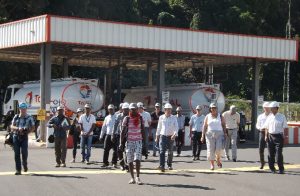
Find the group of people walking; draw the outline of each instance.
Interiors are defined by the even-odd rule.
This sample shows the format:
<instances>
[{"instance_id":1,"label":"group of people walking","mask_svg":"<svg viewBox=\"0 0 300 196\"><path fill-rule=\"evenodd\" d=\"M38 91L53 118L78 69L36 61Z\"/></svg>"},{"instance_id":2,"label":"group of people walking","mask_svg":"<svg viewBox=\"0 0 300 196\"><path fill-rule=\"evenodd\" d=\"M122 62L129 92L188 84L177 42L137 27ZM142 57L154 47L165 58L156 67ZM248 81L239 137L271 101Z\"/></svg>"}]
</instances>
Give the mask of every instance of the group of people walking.
<instances>
[{"instance_id":1,"label":"group of people walking","mask_svg":"<svg viewBox=\"0 0 300 196\"><path fill-rule=\"evenodd\" d=\"M155 104L155 110L151 114L145 111L143 103L121 103L119 111L115 112L115 106L111 104L107 107L108 113L103 122L101 133L99 138L104 144L103 163L102 167L108 167L110 150L113 149L112 159L111 163L114 168L117 168L118 160L122 170L129 170L131 176L129 184L142 184L140 177L140 164L143 155L147 160L149 153L149 137L152 138L152 156L156 156L159 152L159 164L157 168L164 173L167 164L168 170L172 170L174 142L176 145L176 156L181 156L182 148L184 144L184 135L188 134L192 142L192 151L193 161L200 160L200 155L202 146L206 141L207 151L207 160L209 161L211 170L215 170L215 162L218 168L222 168L222 151L224 151L226 160L237 161L237 134L240 121L240 117L234 105L230 106L230 109L222 114L218 113L217 104L211 103L209 107L209 113L205 116L202 112L202 107L198 105L189 120L189 133L185 133L188 129L184 128L187 122L181 107L176 107L176 115L172 114L172 105L168 103L164 104L162 112L159 102ZM90 163L92 141L93 137L93 131L96 125L96 118L91 112L91 104L85 104L84 109L78 108L76 116L72 123L64 114L64 107L61 106L57 107L57 114L50 119L47 126L54 129L54 136L56 163L54 167L66 167L67 139L67 129L73 136L73 143L74 145L71 163L76 161L77 147L80 140L81 154L81 162L88 164ZM266 102L263 106L264 110L263 114L259 115L256 127L260 131L259 150L261 165L260 169L263 169L265 164L264 155L264 149L267 143L269 153L268 160L270 170L275 173L274 163L276 154L277 161L279 168L279 173L284 173L283 159L282 152L284 135L284 131L287 127L286 117L282 114L278 113L279 103L275 102L270 103ZM16 167L16 175L21 175L21 161L20 154L22 154L22 162L25 173L28 169L27 165L28 149L28 133L34 129L34 122L32 117L26 113L27 106L24 102L19 105L20 113L14 116L11 127L14 133L14 147ZM229 151L230 144L232 151L230 158ZM167 151L167 162L164 158ZM134 175L134 167L136 170L136 178Z\"/></svg>"}]
</instances>

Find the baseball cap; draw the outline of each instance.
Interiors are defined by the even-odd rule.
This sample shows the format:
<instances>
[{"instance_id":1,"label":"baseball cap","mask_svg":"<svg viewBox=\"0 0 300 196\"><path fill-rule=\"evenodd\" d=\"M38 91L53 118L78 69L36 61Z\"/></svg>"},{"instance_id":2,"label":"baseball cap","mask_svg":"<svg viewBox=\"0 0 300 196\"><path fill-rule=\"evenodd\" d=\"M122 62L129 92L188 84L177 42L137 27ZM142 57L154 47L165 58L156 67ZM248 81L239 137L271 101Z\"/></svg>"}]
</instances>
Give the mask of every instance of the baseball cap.
<instances>
[{"instance_id":1,"label":"baseball cap","mask_svg":"<svg viewBox=\"0 0 300 196\"><path fill-rule=\"evenodd\" d=\"M136 109L137 108L137 104L133 103L130 103L129 108L130 109Z\"/></svg>"},{"instance_id":2,"label":"baseball cap","mask_svg":"<svg viewBox=\"0 0 300 196\"><path fill-rule=\"evenodd\" d=\"M26 103L23 102L19 104L19 109L27 109L27 107L28 107Z\"/></svg>"},{"instance_id":3,"label":"baseball cap","mask_svg":"<svg viewBox=\"0 0 300 196\"><path fill-rule=\"evenodd\" d=\"M114 109L114 105L113 104L109 104L108 107L108 109Z\"/></svg>"}]
</instances>

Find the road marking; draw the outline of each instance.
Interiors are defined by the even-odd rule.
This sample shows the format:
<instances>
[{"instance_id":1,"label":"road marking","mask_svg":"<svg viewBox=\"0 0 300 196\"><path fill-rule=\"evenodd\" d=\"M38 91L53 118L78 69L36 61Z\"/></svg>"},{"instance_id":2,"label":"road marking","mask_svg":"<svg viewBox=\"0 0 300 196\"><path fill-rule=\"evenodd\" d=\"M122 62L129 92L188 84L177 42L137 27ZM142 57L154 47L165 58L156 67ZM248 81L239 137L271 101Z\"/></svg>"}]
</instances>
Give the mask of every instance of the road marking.
<instances>
[{"instance_id":1,"label":"road marking","mask_svg":"<svg viewBox=\"0 0 300 196\"><path fill-rule=\"evenodd\" d=\"M84 174L88 175L99 174L124 174L127 172L119 170L101 169L97 170L93 169L94 170L65 170L43 171L31 171L26 173L22 173L22 175L77 175ZM220 173L241 172L264 171L257 168L259 167L240 167L238 168L225 168L213 170L207 169L186 169L166 170L165 174L166 173L186 173L184 172L193 173ZM163 173L158 170L153 169L141 169L141 173L162 174L160 173ZM300 169L300 164L288 164L290 165L285 165L285 169L286 171L290 169ZM14 175L14 172L0 172L0 176L9 176ZM267 167L263 170L269 170Z\"/></svg>"}]
</instances>

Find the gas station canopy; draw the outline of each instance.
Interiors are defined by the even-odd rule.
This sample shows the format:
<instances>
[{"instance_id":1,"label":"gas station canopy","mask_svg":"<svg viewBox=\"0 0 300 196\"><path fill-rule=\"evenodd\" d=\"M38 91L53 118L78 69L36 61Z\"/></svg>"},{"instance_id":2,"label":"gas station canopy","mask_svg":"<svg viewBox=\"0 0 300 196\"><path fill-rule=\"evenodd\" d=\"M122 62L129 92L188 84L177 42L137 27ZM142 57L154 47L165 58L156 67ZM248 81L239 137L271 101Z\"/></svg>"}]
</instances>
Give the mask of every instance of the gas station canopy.
<instances>
[{"instance_id":1,"label":"gas station canopy","mask_svg":"<svg viewBox=\"0 0 300 196\"><path fill-rule=\"evenodd\" d=\"M42 43L51 43L52 47L52 64L63 64L64 61L69 65L104 67L112 65L116 65L120 56L122 56L122 62L130 69L145 69L148 61L152 61L155 66L159 52L164 52L166 56L165 69L178 69L192 67L199 67L207 65L225 65L246 64L251 59L258 59L263 62L286 61L298 61L298 41L289 39L270 37L255 36L204 31L136 24L67 17L47 15L40 16L4 24L0 25L0 61L25 62L40 63L40 52Z\"/></svg>"}]
</instances>

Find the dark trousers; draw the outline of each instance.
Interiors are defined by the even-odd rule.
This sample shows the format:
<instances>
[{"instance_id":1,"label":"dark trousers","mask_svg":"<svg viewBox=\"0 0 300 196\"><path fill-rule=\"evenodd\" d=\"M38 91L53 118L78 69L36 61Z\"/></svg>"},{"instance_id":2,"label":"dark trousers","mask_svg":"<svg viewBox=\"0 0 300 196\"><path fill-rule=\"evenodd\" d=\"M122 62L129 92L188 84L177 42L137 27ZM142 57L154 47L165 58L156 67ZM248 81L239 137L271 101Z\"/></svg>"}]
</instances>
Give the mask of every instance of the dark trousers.
<instances>
[{"instance_id":1,"label":"dark trousers","mask_svg":"<svg viewBox=\"0 0 300 196\"><path fill-rule=\"evenodd\" d=\"M192 146L193 156L195 157L199 157L200 155L200 154L202 147L201 138L202 132L199 132L195 131L191 133L193 134L192 137Z\"/></svg>"},{"instance_id":2,"label":"dark trousers","mask_svg":"<svg viewBox=\"0 0 300 196\"><path fill-rule=\"evenodd\" d=\"M27 135L23 136L19 136L15 134L13 136L13 142L15 162L16 169L17 171L21 171L21 153L22 155L22 160L23 168L27 168L28 149L28 137Z\"/></svg>"},{"instance_id":3,"label":"dark trousers","mask_svg":"<svg viewBox=\"0 0 300 196\"><path fill-rule=\"evenodd\" d=\"M181 154L182 147L184 143L184 133L182 129L179 129L178 132L178 137L176 137L176 144L177 150L177 154Z\"/></svg>"},{"instance_id":4,"label":"dark trousers","mask_svg":"<svg viewBox=\"0 0 300 196\"><path fill-rule=\"evenodd\" d=\"M73 154L73 158L75 159L76 158L78 145L80 143L80 139L79 134L74 134L73 137L73 152L72 150Z\"/></svg>"},{"instance_id":5,"label":"dark trousers","mask_svg":"<svg viewBox=\"0 0 300 196\"><path fill-rule=\"evenodd\" d=\"M259 134L259 149L260 161L263 165L265 163L264 156L264 152L266 145L265 137L265 133L264 131L260 131Z\"/></svg>"},{"instance_id":6,"label":"dark trousers","mask_svg":"<svg viewBox=\"0 0 300 196\"><path fill-rule=\"evenodd\" d=\"M284 139L282 134L269 134L268 139L268 147L269 155L268 157L269 167L271 170L275 170L274 164L275 162L275 157L276 155L276 160L280 171L284 171L283 160L283 156L282 152Z\"/></svg>"},{"instance_id":7,"label":"dark trousers","mask_svg":"<svg viewBox=\"0 0 300 196\"><path fill-rule=\"evenodd\" d=\"M171 140L171 136L166 136L162 135L161 134L159 143L160 151L160 166L161 168L165 168L165 153L168 149L168 153L167 164L169 167L172 167L173 153L173 148L174 142L175 141Z\"/></svg>"},{"instance_id":8,"label":"dark trousers","mask_svg":"<svg viewBox=\"0 0 300 196\"><path fill-rule=\"evenodd\" d=\"M110 149L114 149L113 150L112 164L117 164L117 147L118 147L115 143L111 141L111 135L106 135L104 143L104 148L103 163L108 165L109 163L108 161Z\"/></svg>"},{"instance_id":9,"label":"dark trousers","mask_svg":"<svg viewBox=\"0 0 300 196\"><path fill-rule=\"evenodd\" d=\"M58 164L65 163L67 150L67 138L65 137L55 137L54 141L55 145L55 149L56 163Z\"/></svg>"}]
</instances>

